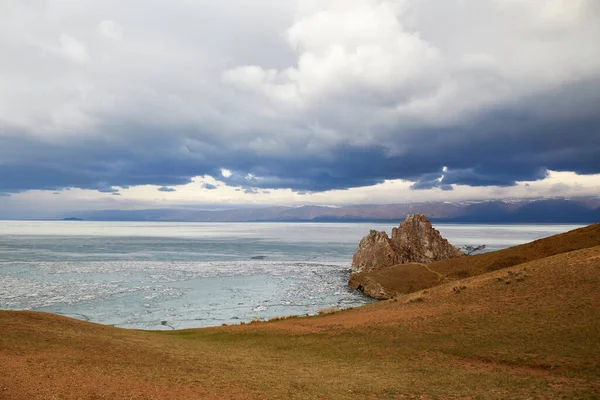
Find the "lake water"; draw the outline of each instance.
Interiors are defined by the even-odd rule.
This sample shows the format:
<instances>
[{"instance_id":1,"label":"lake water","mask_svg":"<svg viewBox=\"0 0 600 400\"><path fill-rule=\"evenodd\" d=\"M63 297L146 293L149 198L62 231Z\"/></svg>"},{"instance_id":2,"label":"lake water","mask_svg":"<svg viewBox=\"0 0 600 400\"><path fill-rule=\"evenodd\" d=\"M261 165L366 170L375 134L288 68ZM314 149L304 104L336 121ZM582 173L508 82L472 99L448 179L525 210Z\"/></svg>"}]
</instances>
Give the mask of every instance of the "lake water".
<instances>
[{"instance_id":1,"label":"lake water","mask_svg":"<svg viewBox=\"0 0 600 400\"><path fill-rule=\"evenodd\" d=\"M213 223L0 221L0 309L11 309L45 311L114 326L143 329L179 329L237 323L257 318L264 319L276 316L313 314L328 307L355 307L372 301L346 286L352 256L361 238L372 229L385 230L390 234L394 224L354 223ZM574 225L484 225L436 224L436 228L454 245L486 244L490 250L503 248L578 228Z\"/></svg>"}]
</instances>

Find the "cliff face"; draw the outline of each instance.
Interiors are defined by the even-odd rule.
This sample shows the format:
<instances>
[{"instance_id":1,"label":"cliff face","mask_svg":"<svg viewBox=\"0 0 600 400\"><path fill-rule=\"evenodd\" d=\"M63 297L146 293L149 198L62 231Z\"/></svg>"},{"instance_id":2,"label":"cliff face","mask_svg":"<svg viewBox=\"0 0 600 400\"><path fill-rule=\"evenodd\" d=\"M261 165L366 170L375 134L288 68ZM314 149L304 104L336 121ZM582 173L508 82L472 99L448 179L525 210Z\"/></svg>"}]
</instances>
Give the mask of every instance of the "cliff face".
<instances>
[{"instance_id":1,"label":"cliff face","mask_svg":"<svg viewBox=\"0 0 600 400\"><path fill-rule=\"evenodd\" d=\"M393 266L401 262L400 253L394 242L388 238L387 233L371 230L369 234L362 239L359 244L358 250L353 257L352 268L355 271L369 271Z\"/></svg>"},{"instance_id":2,"label":"cliff face","mask_svg":"<svg viewBox=\"0 0 600 400\"><path fill-rule=\"evenodd\" d=\"M392 229L392 240L401 251L403 263L410 262L428 263L448 259L460 257L463 255L459 249L451 245L431 224L424 215L419 214L408 215L405 221L401 223L399 228Z\"/></svg>"},{"instance_id":3,"label":"cliff face","mask_svg":"<svg viewBox=\"0 0 600 400\"><path fill-rule=\"evenodd\" d=\"M428 263L462 256L461 251L449 243L431 224L424 215L419 214L408 215L405 221L400 224L399 228L393 228L391 240L386 233L372 230L369 234L361 240L357 251L353 257L352 269L356 272L366 272L384 269L399 264L414 263Z\"/></svg>"}]
</instances>

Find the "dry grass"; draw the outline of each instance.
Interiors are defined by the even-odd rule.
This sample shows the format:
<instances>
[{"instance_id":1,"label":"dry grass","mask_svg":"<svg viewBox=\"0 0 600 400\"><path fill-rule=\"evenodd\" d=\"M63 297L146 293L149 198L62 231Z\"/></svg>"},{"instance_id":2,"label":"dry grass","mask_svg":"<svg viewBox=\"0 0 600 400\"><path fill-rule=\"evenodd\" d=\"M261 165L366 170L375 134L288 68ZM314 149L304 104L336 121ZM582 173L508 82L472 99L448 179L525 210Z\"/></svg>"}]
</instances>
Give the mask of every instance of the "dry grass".
<instances>
[{"instance_id":1,"label":"dry grass","mask_svg":"<svg viewBox=\"0 0 600 400\"><path fill-rule=\"evenodd\" d=\"M336 313L347 310L347 308L342 308L335 306L331 306L331 307L323 309L318 310L317 314L322 316L323 315L335 314Z\"/></svg>"},{"instance_id":2,"label":"dry grass","mask_svg":"<svg viewBox=\"0 0 600 400\"><path fill-rule=\"evenodd\" d=\"M430 268L448 278L462 278L466 275L473 276L492 271L559 254L600 245L600 224L595 224L583 228L520 245L497 251L475 255L459 259L447 260L429 264Z\"/></svg>"},{"instance_id":3,"label":"dry grass","mask_svg":"<svg viewBox=\"0 0 600 400\"><path fill-rule=\"evenodd\" d=\"M268 319L268 322L271 322L285 320L295 318L300 318L296 315L287 315L289 316L284 316L272 317ZM307 315L308 317L308 314Z\"/></svg>"},{"instance_id":4,"label":"dry grass","mask_svg":"<svg viewBox=\"0 0 600 400\"><path fill-rule=\"evenodd\" d=\"M393 266L379 271L355 274L351 277L350 286L356 288L362 286L365 281L380 289L382 299L390 298L398 294L405 294L436 286L444 282L462 279L494 271L559 254L600 245L600 223L558 235L502 250L432 263L425 266L416 263Z\"/></svg>"},{"instance_id":5,"label":"dry grass","mask_svg":"<svg viewBox=\"0 0 600 400\"><path fill-rule=\"evenodd\" d=\"M600 245L551 257L461 280L460 284L468 288L455 295L456 281L392 300L322 316L204 329L163 332L149 332L119 329L41 313L0 311L0 399L215 399L228 398L251 399L449 399L600 398Z\"/></svg>"},{"instance_id":6,"label":"dry grass","mask_svg":"<svg viewBox=\"0 0 600 400\"><path fill-rule=\"evenodd\" d=\"M443 282L443 276L431 270L423 264L417 263L411 263L407 264L401 264L378 271L355 273L351 275L349 285L353 288L361 288L367 293L373 297L381 299L387 299L399 294L411 293L438 285ZM367 284L374 283L379 291L368 290Z\"/></svg>"}]
</instances>

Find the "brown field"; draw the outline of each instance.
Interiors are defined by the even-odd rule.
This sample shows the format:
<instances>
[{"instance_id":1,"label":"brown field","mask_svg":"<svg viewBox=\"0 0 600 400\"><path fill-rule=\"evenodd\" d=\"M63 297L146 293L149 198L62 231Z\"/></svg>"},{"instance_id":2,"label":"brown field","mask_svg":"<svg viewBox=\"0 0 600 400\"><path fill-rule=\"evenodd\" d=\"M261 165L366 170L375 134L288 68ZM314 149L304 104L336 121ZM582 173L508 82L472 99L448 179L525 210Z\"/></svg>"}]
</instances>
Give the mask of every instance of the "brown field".
<instances>
[{"instance_id":1,"label":"brown field","mask_svg":"<svg viewBox=\"0 0 600 400\"><path fill-rule=\"evenodd\" d=\"M493 255L464 257L468 270L484 272L489 263L506 257L543 258L445 284L356 309L320 316L215 328L166 332L151 332L119 329L42 313L0 311L0 399L288 399L600 399L600 246L592 241L600 239L600 224L566 235L559 235L535 248L516 246L495 259ZM580 250L551 255L572 249L580 245Z\"/></svg>"}]
</instances>

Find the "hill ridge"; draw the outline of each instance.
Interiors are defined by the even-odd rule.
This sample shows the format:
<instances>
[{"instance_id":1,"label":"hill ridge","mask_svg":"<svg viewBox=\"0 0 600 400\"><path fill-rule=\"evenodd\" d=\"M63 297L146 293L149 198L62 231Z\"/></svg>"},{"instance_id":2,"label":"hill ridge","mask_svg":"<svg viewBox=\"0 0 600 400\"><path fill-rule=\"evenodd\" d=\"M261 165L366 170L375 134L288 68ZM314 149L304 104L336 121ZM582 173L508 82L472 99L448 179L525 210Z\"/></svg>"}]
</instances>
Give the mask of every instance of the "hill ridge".
<instances>
[{"instance_id":1,"label":"hill ridge","mask_svg":"<svg viewBox=\"0 0 600 400\"><path fill-rule=\"evenodd\" d=\"M591 223L600 221L600 197L574 198L516 199L509 201L461 201L457 202L433 201L416 203L392 204L349 205L336 207L311 205L296 207L275 206L256 208L237 208L225 210L161 209L135 210L108 210L66 213L65 217L83 219L89 221L133 221L216 222L327 222L400 221L410 214L425 214L433 222L460 223Z\"/></svg>"}]
</instances>

